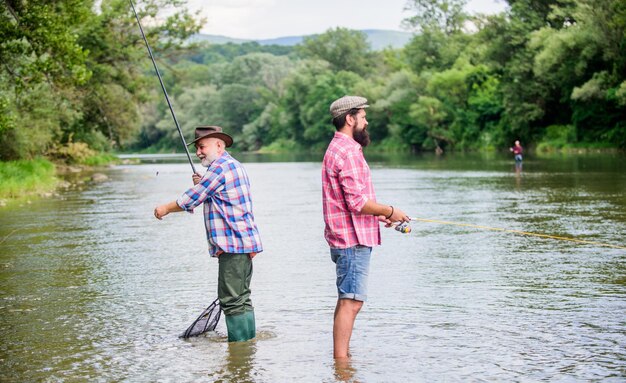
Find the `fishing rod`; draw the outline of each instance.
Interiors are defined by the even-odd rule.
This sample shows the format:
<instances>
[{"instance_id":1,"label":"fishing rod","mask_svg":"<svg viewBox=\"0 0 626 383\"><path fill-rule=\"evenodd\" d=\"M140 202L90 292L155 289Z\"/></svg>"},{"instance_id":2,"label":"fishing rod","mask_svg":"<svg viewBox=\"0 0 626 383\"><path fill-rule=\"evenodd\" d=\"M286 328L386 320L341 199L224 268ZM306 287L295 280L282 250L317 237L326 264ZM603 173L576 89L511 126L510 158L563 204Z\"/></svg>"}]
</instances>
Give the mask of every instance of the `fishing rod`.
<instances>
[{"instance_id":1,"label":"fishing rod","mask_svg":"<svg viewBox=\"0 0 626 383\"><path fill-rule=\"evenodd\" d=\"M221 307L219 303L219 299L215 299L186 330L180 337L187 338L200 335L208 331L214 331L221 317ZM187 145L176 117L174 110L168 96L167 92L156 63L140 22L139 18L132 0L129 0L132 8L144 41L158 78L177 129L188 159L194 174L197 173L187 147Z\"/></svg>"},{"instance_id":2,"label":"fishing rod","mask_svg":"<svg viewBox=\"0 0 626 383\"><path fill-rule=\"evenodd\" d=\"M187 156L188 160L195 175L197 173L189 152L187 148L187 144L184 138L182 131L178 122L172 105L169 98L164 84L156 63L152 53L152 51L144 33L141 23L132 0L129 0L131 6L139 27L142 36L146 46L157 76L159 81L170 111L174 121Z\"/></svg>"},{"instance_id":3,"label":"fishing rod","mask_svg":"<svg viewBox=\"0 0 626 383\"><path fill-rule=\"evenodd\" d=\"M430 219L409 217L410 221L417 221L441 224L459 226L496 231L511 233L522 235L532 236L581 243L620 249L626 249L626 247L622 246L616 245L593 241L583 240L569 237L557 236L528 232L517 230L498 228L464 223ZM398 224L394 224L395 230L404 234L412 232L408 222L402 222Z\"/></svg>"}]
</instances>

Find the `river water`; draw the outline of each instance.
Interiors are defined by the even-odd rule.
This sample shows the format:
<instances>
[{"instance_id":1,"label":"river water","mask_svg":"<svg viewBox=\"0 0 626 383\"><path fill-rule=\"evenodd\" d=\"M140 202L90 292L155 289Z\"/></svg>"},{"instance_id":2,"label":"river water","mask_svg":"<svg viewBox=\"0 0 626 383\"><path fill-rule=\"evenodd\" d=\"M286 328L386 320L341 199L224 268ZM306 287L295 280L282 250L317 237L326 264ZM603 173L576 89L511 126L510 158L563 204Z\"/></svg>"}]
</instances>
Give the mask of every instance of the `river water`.
<instances>
[{"instance_id":1,"label":"river water","mask_svg":"<svg viewBox=\"0 0 626 383\"><path fill-rule=\"evenodd\" d=\"M155 382L332 382L339 381L382 382L583 381L622 382L626 380L626 250L438 223L413 222L410 235L383 228L383 245L373 250L368 299L354 326L350 363L335 365L332 356L332 317L336 299L334 267L323 237L319 158L240 156L251 178L256 218L266 250L254 259L253 295L259 336L256 341L228 345L223 319L215 333L185 341L177 337L216 296L217 261L208 256L201 214L177 213L158 221L151 215L155 205L173 200L191 184L189 166L183 161L158 161L145 157L141 164L117 166L104 170L109 181L85 184L54 197L10 204L0 209L0 381L7 382ZM626 162L623 154L530 158L517 170L508 156L368 156L379 201L393 204L412 216L568 237L626 247Z\"/></svg>"}]
</instances>

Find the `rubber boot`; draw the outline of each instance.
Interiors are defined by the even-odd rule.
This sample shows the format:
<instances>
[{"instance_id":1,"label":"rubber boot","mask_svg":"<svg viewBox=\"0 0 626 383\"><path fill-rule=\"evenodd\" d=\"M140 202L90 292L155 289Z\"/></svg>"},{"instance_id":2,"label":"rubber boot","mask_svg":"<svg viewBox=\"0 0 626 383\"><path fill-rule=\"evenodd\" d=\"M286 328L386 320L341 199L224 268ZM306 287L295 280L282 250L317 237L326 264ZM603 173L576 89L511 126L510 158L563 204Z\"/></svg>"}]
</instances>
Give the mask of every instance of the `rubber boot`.
<instances>
[{"instance_id":1,"label":"rubber boot","mask_svg":"<svg viewBox=\"0 0 626 383\"><path fill-rule=\"evenodd\" d=\"M256 334L254 311L246 311L244 313L230 316L226 316L226 322L228 334L228 342L234 342L246 341L255 338Z\"/></svg>"}]
</instances>

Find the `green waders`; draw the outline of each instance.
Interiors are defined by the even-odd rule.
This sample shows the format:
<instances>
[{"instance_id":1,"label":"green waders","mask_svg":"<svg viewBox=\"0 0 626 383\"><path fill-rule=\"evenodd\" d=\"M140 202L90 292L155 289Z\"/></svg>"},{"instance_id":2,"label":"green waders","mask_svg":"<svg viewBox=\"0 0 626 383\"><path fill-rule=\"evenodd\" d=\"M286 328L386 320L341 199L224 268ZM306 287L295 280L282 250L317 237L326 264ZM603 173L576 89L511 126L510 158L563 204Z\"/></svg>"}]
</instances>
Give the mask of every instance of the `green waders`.
<instances>
[{"instance_id":1,"label":"green waders","mask_svg":"<svg viewBox=\"0 0 626 383\"><path fill-rule=\"evenodd\" d=\"M250 298L250 284L253 270L252 261L247 253L238 254L236 253L222 253L219 257L218 295L220 303L225 315L229 342L245 341L254 338L256 335L254 311Z\"/></svg>"}]
</instances>

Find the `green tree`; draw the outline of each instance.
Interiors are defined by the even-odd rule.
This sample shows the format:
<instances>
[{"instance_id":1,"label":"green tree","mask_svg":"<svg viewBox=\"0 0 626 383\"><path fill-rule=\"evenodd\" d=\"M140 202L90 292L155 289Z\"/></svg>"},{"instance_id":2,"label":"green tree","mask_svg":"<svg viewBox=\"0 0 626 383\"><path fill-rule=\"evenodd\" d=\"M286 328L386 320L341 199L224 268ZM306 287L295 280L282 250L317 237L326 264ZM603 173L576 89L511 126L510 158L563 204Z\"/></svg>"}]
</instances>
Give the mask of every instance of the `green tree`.
<instances>
[{"instance_id":1,"label":"green tree","mask_svg":"<svg viewBox=\"0 0 626 383\"><path fill-rule=\"evenodd\" d=\"M353 90L357 88L362 78L352 72L342 71L336 72L330 69L328 63L324 61L304 61L285 81L286 91L280 102L284 110L293 117L285 120L291 122L291 126L284 127L288 133L287 138L308 147L321 147L326 144L334 132L329 111L329 105L336 99L347 94L351 94Z\"/></svg>"},{"instance_id":2,"label":"green tree","mask_svg":"<svg viewBox=\"0 0 626 383\"><path fill-rule=\"evenodd\" d=\"M462 146L468 148L474 148L495 149L498 142L504 141L504 138L499 136L500 132L499 122L503 113L502 96L500 93L500 81L498 76L490 71L485 65L478 65L466 76L465 80L469 90L469 94L467 98L467 113L471 119L470 126L474 129L463 129L459 141Z\"/></svg>"},{"instance_id":3,"label":"green tree","mask_svg":"<svg viewBox=\"0 0 626 383\"><path fill-rule=\"evenodd\" d=\"M405 7L405 11L410 11L414 14L403 21L406 26L420 33L431 31L440 31L447 35L451 35L461 32L464 24L468 17L463 9L467 0L408 0Z\"/></svg>"},{"instance_id":4,"label":"green tree","mask_svg":"<svg viewBox=\"0 0 626 383\"><path fill-rule=\"evenodd\" d=\"M18 91L45 82L55 86L84 83L91 74L85 66L87 51L78 43L77 32L81 24L89 19L93 2L81 0L64 0L52 2L45 1L3 0L0 4L0 59L3 64L2 70L14 83Z\"/></svg>"},{"instance_id":5,"label":"green tree","mask_svg":"<svg viewBox=\"0 0 626 383\"><path fill-rule=\"evenodd\" d=\"M282 82L294 68L294 63L284 56L275 56L268 53L252 53L234 58L229 64L221 64L222 67L215 82L218 86L222 86L230 84L239 84L260 87L276 93L281 92Z\"/></svg>"},{"instance_id":6,"label":"green tree","mask_svg":"<svg viewBox=\"0 0 626 383\"><path fill-rule=\"evenodd\" d=\"M44 153L53 146L63 124L71 124L80 114L76 106L77 100L73 88L85 83L90 77L91 73L85 64L87 53L78 43L76 34L82 22L89 18L92 3L88 1L65 0L52 3L44 1L11 1L5 0L0 3L0 99L3 105L3 113L7 113L7 117L0 120L0 160L6 160L32 157Z\"/></svg>"},{"instance_id":7,"label":"green tree","mask_svg":"<svg viewBox=\"0 0 626 383\"><path fill-rule=\"evenodd\" d=\"M410 110L409 115L416 123L416 129L407 130L403 133L408 141L415 146L419 145L423 148L427 149L436 148L441 150L445 143L452 143L452 138L450 132L447 128L445 122L448 117L442 102L435 98L427 96L420 96L416 103L412 104ZM430 140L424 139L423 134L425 133Z\"/></svg>"},{"instance_id":8,"label":"green tree","mask_svg":"<svg viewBox=\"0 0 626 383\"><path fill-rule=\"evenodd\" d=\"M0 57L3 64L0 68L0 99L5 100L11 118L3 120L0 159L30 157L69 142L83 141L99 148L122 146L135 139L140 120L138 105L150 98L145 70L148 66L144 47L128 2L124 0L98 2L91 0L62 0L53 2L38 0L5 0L0 2ZM179 0L144 0L139 5L140 18L144 21L151 20L146 31L157 53L172 52L191 34L197 31L201 24L184 9L174 11L167 17L159 19L160 15L171 7L180 7L183 2Z\"/></svg>"},{"instance_id":9,"label":"green tree","mask_svg":"<svg viewBox=\"0 0 626 383\"><path fill-rule=\"evenodd\" d=\"M405 47L406 55L413 70L418 74L425 70L430 71L438 71L450 68L461 54L469 42L470 36L463 32L464 23L469 19L468 15L462 10L466 0L409 0L405 8L415 14L403 20L404 25L417 32L409 44Z\"/></svg>"},{"instance_id":10,"label":"green tree","mask_svg":"<svg viewBox=\"0 0 626 383\"><path fill-rule=\"evenodd\" d=\"M485 47L481 61L493 69L494 73L500 75L500 91L502 95L503 110L501 124L502 131L497 135L502 141L494 144L503 146L514 139L520 139L527 143L538 137L542 125L546 123L543 119L546 115L546 109L551 101L551 90L546 84L535 77L533 70L534 57L536 52L528 46L531 33L539 29L548 23L548 16L545 12L545 7L537 5L544 3L536 1L510 1L511 6L506 15L499 15L488 18L486 23L481 28L476 37Z\"/></svg>"},{"instance_id":11,"label":"green tree","mask_svg":"<svg viewBox=\"0 0 626 383\"><path fill-rule=\"evenodd\" d=\"M327 31L323 34L311 37L305 37L303 42L297 51L303 58L326 60L330 65L332 70L337 71L349 71L364 76L368 74L370 70L370 57L369 46L366 36L363 32L338 27Z\"/></svg>"},{"instance_id":12,"label":"green tree","mask_svg":"<svg viewBox=\"0 0 626 383\"><path fill-rule=\"evenodd\" d=\"M418 74L424 71L439 71L449 69L463 52L464 48L469 44L470 37L463 34L447 35L438 30L428 30L420 34L414 36L404 49L411 69Z\"/></svg>"},{"instance_id":13,"label":"green tree","mask_svg":"<svg viewBox=\"0 0 626 383\"><path fill-rule=\"evenodd\" d=\"M144 43L128 1L124 0L113 0L100 3L100 8L89 24L85 25L79 41L84 48L89 50L87 64L94 76L80 90L84 95L83 118L71 127L66 133L76 132L80 138L88 142L94 141L94 137L106 136L111 145L122 148L132 143L136 138L141 126L141 118L139 106L153 97L164 103L162 94L150 63ZM180 0L145 0L137 5L138 14L157 61L163 63L163 58L178 53L186 39L199 30L202 21L192 15L182 6L184 2ZM170 11L169 16L160 19L160 15ZM163 20L156 24L154 20Z\"/></svg>"},{"instance_id":14,"label":"green tree","mask_svg":"<svg viewBox=\"0 0 626 383\"><path fill-rule=\"evenodd\" d=\"M427 129L411 116L411 107L423 93L426 83L423 79L407 70L403 70L394 73L382 83L382 85L374 90L373 104L368 117L370 133L374 142L382 141L383 147L393 149L410 148L414 151L419 151L427 137Z\"/></svg>"},{"instance_id":15,"label":"green tree","mask_svg":"<svg viewBox=\"0 0 626 383\"><path fill-rule=\"evenodd\" d=\"M234 58L230 63L220 62L210 65L200 65L184 61L173 67L173 72L180 72L177 81L184 86L177 85L174 89L180 89L173 102L178 112L178 118L182 125L187 126L187 119L195 121L196 125L214 124L222 126L235 136L238 148L244 149L248 148L256 149L268 139L267 132L275 128L263 126L268 120L271 106L276 104L285 91L284 81L295 66L294 62L283 56L275 56L265 53L252 53ZM159 148L176 148L180 143L170 135L153 134L155 121L147 121L143 128L141 139L160 140ZM158 122L158 126L168 126L169 110L160 108ZM199 87L205 87L211 83L211 92L199 96L195 90ZM199 120L192 115L191 110L199 112L203 119ZM246 136L241 137L242 129L248 125ZM190 72L184 70L191 64L195 70ZM185 132L193 136L193 126ZM203 99L188 99L190 94ZM257 122L256 120L266 109L267 111ZM198 110L200 104L203 111Z\"/></svg>"},{"instance_id":16,"label":"green tree","mask_svg":"<svg viewBox=\"0 0 626 383\"><path fill-rule=\"evenodd\" d=\"M529 46L537 51L534 63L534 72L539 80L558 90L558 104L567 106L568 115L557 114L558 118L553 124L567 124L573 122L578 140L589 142L609 142L626 148L626 134L624 130L626 115L616 95L626 76L626 6L622 1L610 0L593 1L585 0L576 0L570 8L554 8L548 17L559 20L574 20L559 28L547 26L532 33Z\"/></svg>"},{"instance_id":17,"label":"green tree","mask_svg":"<svg viewBox=\"0 0 626 383\"><path fill-rule=\"evenodd\" d=\"M290 142L295 144L295 141L289 138L291 127L294 123L295 117L293 113L288 113L284 106L270 101L265 107L261 114L254 120L243 126L243 140L248 150L256 150L276 142Z\"/></svg>"}]
</instances>

